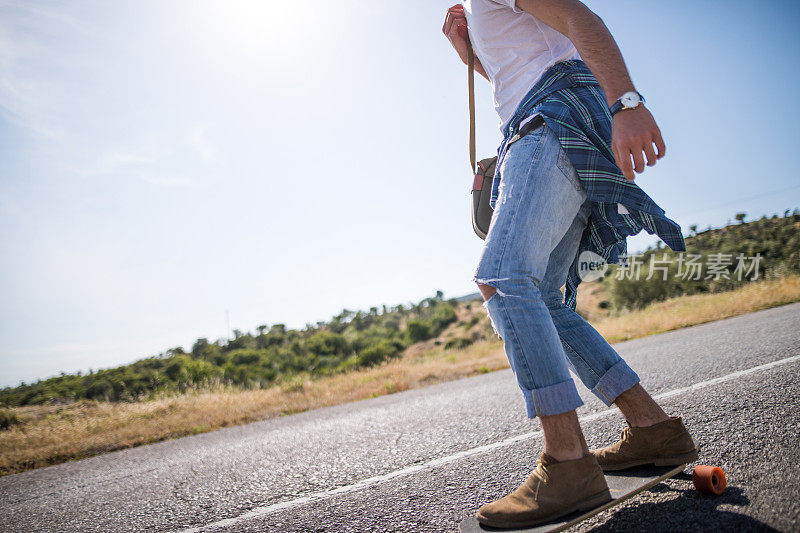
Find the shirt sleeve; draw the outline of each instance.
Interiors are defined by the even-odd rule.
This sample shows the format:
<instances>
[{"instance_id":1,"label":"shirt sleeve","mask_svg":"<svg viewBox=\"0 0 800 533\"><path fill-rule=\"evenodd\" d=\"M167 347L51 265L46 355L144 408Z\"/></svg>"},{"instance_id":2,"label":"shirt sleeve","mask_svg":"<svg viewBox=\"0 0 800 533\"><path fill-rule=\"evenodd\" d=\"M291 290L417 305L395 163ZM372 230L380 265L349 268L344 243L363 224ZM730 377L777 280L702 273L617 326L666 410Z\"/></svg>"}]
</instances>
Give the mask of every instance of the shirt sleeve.
<instances>
[{"instance_id":1,"label":"shirt sleeve","mask_svg":"<svg viewBox=\"0 0 800 533\"><path fill-rule=\"evenodd\" d=\"M488 0L493 3L506 6L512 9L516 13L524 13L524 10L520 9L516 6L516 0Z\"/></svg>"}]
</instances>

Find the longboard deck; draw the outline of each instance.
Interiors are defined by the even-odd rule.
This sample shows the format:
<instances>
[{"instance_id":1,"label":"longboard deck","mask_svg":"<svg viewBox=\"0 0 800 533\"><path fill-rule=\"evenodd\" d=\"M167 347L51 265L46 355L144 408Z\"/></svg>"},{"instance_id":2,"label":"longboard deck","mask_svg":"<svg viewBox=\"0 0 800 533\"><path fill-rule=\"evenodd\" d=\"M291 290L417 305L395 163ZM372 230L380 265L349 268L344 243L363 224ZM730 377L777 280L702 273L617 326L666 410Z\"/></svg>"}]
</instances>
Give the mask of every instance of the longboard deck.
<instances>
[{"instance_id":1,"label":"longboard deck","mask_svg":"<svg viewBox=\"0 0 800 533\"><path fill-rule=\"evenodd\" d=\"M612 500L589 511L573 513L551 522L530 527L515 529L502 529L494 528L480 524L474 516L463 520L458 528L461 533L475 533L489 531L498 531L536 533L551 533L562 531L579 523L588 518L614 506L657 484L682 472L686 465L681 465L674 467L665 467L645 466L618 472L606 472L605 477L611 493Z\"/></svg>"}]
</instances>

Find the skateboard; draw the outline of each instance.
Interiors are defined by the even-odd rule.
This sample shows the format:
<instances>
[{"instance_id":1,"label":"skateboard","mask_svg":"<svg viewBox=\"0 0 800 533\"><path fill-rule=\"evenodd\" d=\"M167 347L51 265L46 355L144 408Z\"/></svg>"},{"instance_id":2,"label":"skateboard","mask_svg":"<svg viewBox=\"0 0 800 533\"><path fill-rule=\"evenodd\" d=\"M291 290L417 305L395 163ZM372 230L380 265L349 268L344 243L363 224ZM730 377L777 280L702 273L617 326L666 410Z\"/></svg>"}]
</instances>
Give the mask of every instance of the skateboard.
<instances>
[{"instance_id":1,"label":"skateboard","mask_svg":"<svg viewBox=\"0 0 800 533\"><path fill-rule=\"evenodd\" d=\"M527 533L552 533L569 528L644 491L669 478L690 479L689 475L684 472L686 465L660 467L649 465L620 471L604 472L613 499L589 511L576 512L543 524L515 529L499 529L480 524L474 516L463 520L458 528L461 533L474 533L486 531L523 531ZM694 486L698 491L719 496L725 489L726 481L724 472L718 466L699 465L694 468L691 478Z\"/></svg>"}]
</instances>

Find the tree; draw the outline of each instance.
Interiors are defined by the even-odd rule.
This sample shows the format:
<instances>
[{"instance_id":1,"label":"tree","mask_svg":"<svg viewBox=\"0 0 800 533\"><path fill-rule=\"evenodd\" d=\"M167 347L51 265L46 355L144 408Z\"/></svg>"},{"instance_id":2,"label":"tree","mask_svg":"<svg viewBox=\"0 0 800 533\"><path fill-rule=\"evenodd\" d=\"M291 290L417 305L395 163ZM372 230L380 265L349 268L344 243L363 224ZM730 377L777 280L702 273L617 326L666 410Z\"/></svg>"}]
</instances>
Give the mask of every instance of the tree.
<instances>
[{"instance_id":1,"label":"tree","mask_svg":"<svg viewBox=\"0 0 800 533\"><path fill-rule=\"evenodd\" d=\"M735 219L740 223L744 223L745 217L746 217L746 213L744 212L740 212L735 214Z\"/></svg>"},{"instance_id":2,"label":"tree","mask_svg":"<svg viewBox=\"0 0 800 533\"><path fill-rule=\"evenodd\" d=\"M192 350L192 355L196 357L202 357L208 349L209 345L207 338L198 338L193 345Z\"/></svg>"},{"instance_id":3,"label":"tree","mask_svg":"<svg viewBox=\"0 0 800 533\"><path fill-rule=\"evenodd\" d=\"M695 234L697 233L698 226L695 224L694 224L689 227L689 228L692 233Z\"/></svg>"},{"instance_id":4,"label":"tree","mask_svg":"<svg viewBox=\"0 0 800 533\"><path fill-rule=\"evenodd\" d=\"M337 315L333 317L333 321L338 322L344 324L348 323L352 319L354 312L345 308L342 312Z\"/></svg>"}]
</instances>

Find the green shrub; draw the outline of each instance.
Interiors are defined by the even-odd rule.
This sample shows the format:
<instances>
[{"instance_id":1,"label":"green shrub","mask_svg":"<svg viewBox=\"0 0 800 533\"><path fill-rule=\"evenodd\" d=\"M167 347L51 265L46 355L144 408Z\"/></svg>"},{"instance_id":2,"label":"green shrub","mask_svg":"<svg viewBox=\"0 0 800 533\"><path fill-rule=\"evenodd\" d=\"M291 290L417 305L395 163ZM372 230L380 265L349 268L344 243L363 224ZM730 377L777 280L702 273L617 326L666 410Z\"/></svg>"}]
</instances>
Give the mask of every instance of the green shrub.
<instances>
[{"instance_id":1,"label":"green shrub","mask_svg":"<svg viewBox=\"0 0 800 533\"><path fill-rule=\"evenodd\" d=\"M377 344L366 348L358 353L358 361L361 366L370 366L378 364L386 360L399 354L399 351L396 345L388 341L382 341Z\"/></svg>"},{"instance_id":2,"label":"green shrub","mask_svg":"<svg viewBox=\"0 0 800 533\"><path fill-rule=\"evenodd\" d=\"M14 413L14 412L8 409L0 409L0 430L7 430L16 425L19 424L19 419Z\"/></svg>"},{"instance_id":3,"label":"green shrub","mask_svg":"<svg viewBox=\"0 0 800 533\"><path fill-rule=\"evenodd\" d=\"M114 393L114 388L111 382L106 379L101 379L91 384L86 390L86 397L95 400L106 400L112 398Z\"/></svg>"},{"instance_id":4,"label":"green shrub","mask_svg":"<svg viewBox=\"0 0 800 533\"><path fill-rule=\"evenodd\" d=\"M315 354L321 356L327 356L344 353L348 351L348 344L346 339L343 335L324 331L318 331L310 336L305 343L306 349Z\"/></svg>"},{"instance_id":5,"label":"green shrub","mask_svg":"<svg viewBox=\"0 0 800 533\"><path fill-rule=\"evenodd\" d=\"M230 353L230 360L233 365L252 365L256 364L260 361L262 352L260 350L250 349L243 350L237 350Z\"/></svg>"},{"instance_id":6,"label":"green shrub","mask_svg":"<svg viewBox=\"0 0 800 533\"><path fill-rule=\"evenodd\" d=\"M438 334L448 325L456 321L457 317L453 306L447 303L444 303L437 305L436 310L432 319L431 332L434 336Z\"/></svg>"},{"instance_id":7,"label":"green shrub","mask_svg":"<svg viewBox=\"0 0 800 533\"><path fill-rule=\"evenodd\" d=\"M461 337L457 337L448 341L445 345L445 349L461 349L465 348L469 346L474 342L471 338Z\"/></svg>"},{"instance_id":8,"label":"green shrub","mask_svg":"<svg viewBox=\"0 0 800 533\"><path fill-rule=\"evenodd\" d=\"M407 325L406 328L408 336L411 342L417 342L426 340L432 337L430 325L425 322L417 320L410 320Z\"/></svg>"}]
</instances>

